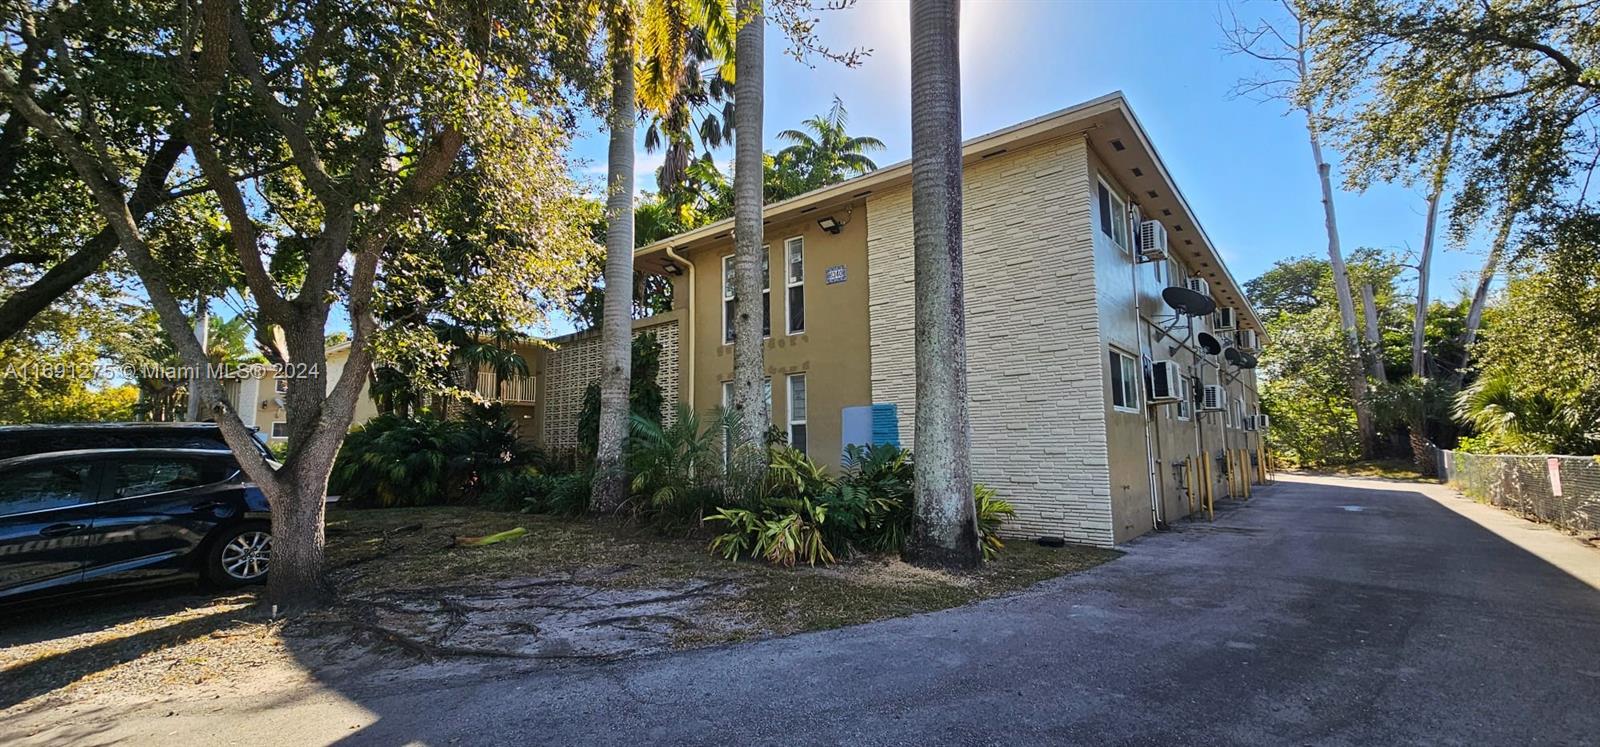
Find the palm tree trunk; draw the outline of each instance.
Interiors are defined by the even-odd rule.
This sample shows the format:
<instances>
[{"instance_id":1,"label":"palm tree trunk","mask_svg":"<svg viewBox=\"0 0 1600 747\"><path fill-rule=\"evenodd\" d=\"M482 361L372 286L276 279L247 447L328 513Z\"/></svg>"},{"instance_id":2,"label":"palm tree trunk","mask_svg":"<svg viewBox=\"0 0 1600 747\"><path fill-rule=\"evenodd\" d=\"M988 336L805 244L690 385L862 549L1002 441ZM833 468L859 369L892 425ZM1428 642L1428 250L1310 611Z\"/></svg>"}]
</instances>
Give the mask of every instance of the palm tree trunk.
<instances>
[{"instance_id":1,"label":"palm tree trunk","mask_svg":"<svg viewBox=\"0 0 1600 747\"><path fill-rule=\"evenodd\" d=\"M911 8L912 145L915 290L915 351L916 383L913 529L905 550L906 560L923 566L972 568L981 563L970 465L964 322L962 241L962 174L959 42L959 0L913 0Z\"/></svg>"},{"instance_id":2,"label":"palm tree trunk","mask_svg":"<svg viewBox=\"0 0 1600 747\"><path fill-rule=\"evenodd\" d=\"M762 444L770 419L764 385L763 276L763 163L762 152L764 19L762 0L739 0L737 7L739 26L736 40L734 114L735 146L734 192L735 242L734 275L734 376L733 407L742 422L737 442L752 454L764 454Z\"/></svg>"},{"instance_id":3,"label":"palm tree trunk","mask_svg":"<svg viewBox=\"0 0 1600 747\"><path fill-rule=\"evenodd\" d=\"M1369 282L1362 285L1364 322L1367 352L1369 356L1369 369L1374 380L1380 383L1387 381L1386 369L1382 355L1382 343L1373 288Z\"/></svg>"},{"instance_id":4,"label":"palm tree trunk","mask_svg":"<svg viewBox=\"0 0 1600 747\"><path fill-rule=\"evenodd\" d=\"M603 366L600 384L601 400L591 509L598 512L614 512L626 499L626 479L623 462L624 447L629 427L629 394L631 359L634 222L632 200L634 188L635 93L632 23L612 23L613 32L626 38L612 38L610 54L613 77L609 139L605 289L602 316L602 346ZM627 13L627 9L617 8L610 12Z\"/></svg>"},{"instance_id":5,"label":"palm tree trunk","mask_svg":"<svg viewBox=\"0 0 1600 747\"><path fill-rule=\"evenodd\" d=\"M1362 443L1361 451L1365 455L1370 454L1375 433L1375 426L1368 395L1366 376L1362 366L1361 345L1348 273L1343 258L1338 230L1331 183L1331 166L1324 160L1314 111L1306 109L1309 140L1320 182L1328 243L1328 251L1336 293L1342 329L1344 330L1348 348L1347 381ZM1301 52L1302 79L1304 79L1304 53Z\"/></svg>"}]
</instances>

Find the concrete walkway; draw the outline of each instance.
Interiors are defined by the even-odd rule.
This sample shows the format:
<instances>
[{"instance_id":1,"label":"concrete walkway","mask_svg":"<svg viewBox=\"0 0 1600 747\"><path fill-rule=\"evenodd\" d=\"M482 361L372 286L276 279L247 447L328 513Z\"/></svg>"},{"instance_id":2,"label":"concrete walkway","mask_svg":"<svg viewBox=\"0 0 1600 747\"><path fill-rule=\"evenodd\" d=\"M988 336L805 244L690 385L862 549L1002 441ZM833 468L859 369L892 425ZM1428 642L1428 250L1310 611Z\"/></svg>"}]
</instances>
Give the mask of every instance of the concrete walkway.
<instances>
[{"instance_id":1,"label":"concrete walkway","mask_svg":"<svg viewBox=\"0 0 1600 747\"><path fill-rule=\"evenodd\" d=\"M321 689L272 695L188 712L79 714L27 740L36 743L287 744L664 744L669 743L896 744L1077 743L1100 744L1600 744L1600 552L1567 536L1460 498L1441 488L1405 483L1288 476L1211 525L1193 524L1130 544L1127 556L1085 573L1045 583L1026 593L962 608L834 631L709 650L408 692Z\"/></svg>"}]
</instances>

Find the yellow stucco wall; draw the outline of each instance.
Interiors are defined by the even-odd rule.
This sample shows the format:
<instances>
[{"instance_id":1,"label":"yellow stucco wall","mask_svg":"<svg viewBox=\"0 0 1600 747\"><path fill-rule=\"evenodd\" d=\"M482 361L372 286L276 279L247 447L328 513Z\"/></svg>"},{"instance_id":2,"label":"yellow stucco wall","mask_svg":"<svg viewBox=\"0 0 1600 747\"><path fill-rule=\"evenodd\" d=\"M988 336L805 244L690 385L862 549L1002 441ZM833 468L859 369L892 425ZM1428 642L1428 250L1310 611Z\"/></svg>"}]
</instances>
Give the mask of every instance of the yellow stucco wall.
<instances>
[{"instance_id":1,"label":"yellow stucco wall","mask_svg":"<svg viewBox=\"0 0 1600 747\"><path fill-rule=\"evenodd\" d=\"M808 456L820 464L837 469L841 455L841 411L846 407L871 404L867 308L868 282L866 245L867 209L858 202L855 206L814 212L805 219L765 226L771 282L772 335L765 341L765 366L773 384L772 422L786 430L789 416L785 376L804 372L807 385ZM723 343L722 257L732 253L731 238L686 252L684 256L694 265L693 364L692 399L694 409L705 417L722 403L722 385L733 378L733 345ZM804 240L805 332L786 334L787 309L784 282L784 241L797 236ZM816 220L827 214L845 223L839 234L830 234L817 227ZM827 283L829 268L843 268L844 282ZM686 292L678 295L687 304Z\"/></svg>"}]
</instances>

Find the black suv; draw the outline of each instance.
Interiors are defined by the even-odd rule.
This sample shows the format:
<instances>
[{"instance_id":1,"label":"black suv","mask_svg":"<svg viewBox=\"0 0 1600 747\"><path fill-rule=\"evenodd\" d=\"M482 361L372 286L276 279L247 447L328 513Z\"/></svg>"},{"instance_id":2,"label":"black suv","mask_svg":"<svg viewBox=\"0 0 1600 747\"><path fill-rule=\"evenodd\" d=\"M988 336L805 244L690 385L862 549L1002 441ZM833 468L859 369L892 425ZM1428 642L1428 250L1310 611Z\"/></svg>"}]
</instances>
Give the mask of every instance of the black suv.
<instances>
[{"instance_id":1,"label":"black suv","mask_svg":"<svg viewBox=\"0 0 1600 747\"><path fill-rule=\"evenodd\" d=\"M229 450L218 425L206 422L162 423L139 422L118 423L46 424L0 426L0 459L43 453L76 450L114 448L163 448ZM261 433L256 432L257 446L265 457L272 458Z\"/></svg>"},{"instance_id":2,"label":"black suv","mask_svg":"<svg viewBox=\"0 0 1600 747\"><path fill-rule=\"evenodd\" d=\"M231 452L219 449L167 448L93 448L0 458L0 599L58 590L74 585L123 583L197 571L215 585L227 587L265 581L270 559L271 536L267 501L259 489L244 479ZM4 438L18 432L43 430L65 434L70 427L29 426L0 429L0 448L13 446ZM127 434L131 429L89 427L82 432ZM201 428L162 428L165 433L198 432Z\"/></svg>"}]
</instances>

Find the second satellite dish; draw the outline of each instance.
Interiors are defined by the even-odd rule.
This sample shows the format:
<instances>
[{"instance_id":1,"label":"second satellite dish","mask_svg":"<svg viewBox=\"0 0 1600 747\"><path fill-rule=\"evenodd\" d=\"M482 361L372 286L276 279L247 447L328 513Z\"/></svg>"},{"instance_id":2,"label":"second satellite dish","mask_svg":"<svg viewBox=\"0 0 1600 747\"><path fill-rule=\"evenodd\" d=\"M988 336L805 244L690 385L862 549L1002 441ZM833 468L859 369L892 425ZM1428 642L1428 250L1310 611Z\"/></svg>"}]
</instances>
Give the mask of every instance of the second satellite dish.
<instances>
[{"instance_id":1,"label":"second satellite dish","mask_svg":"<svg viewBox=\"0 0 1600 747\"><path fill-rule=\"evenodd\" d=\"M1197 343L1206 354L1215 355L1222 351L1222 346L1219 340L1211 334L1206 332L1199 332L1196 336Z\"/></svg>"}]
</instances>

